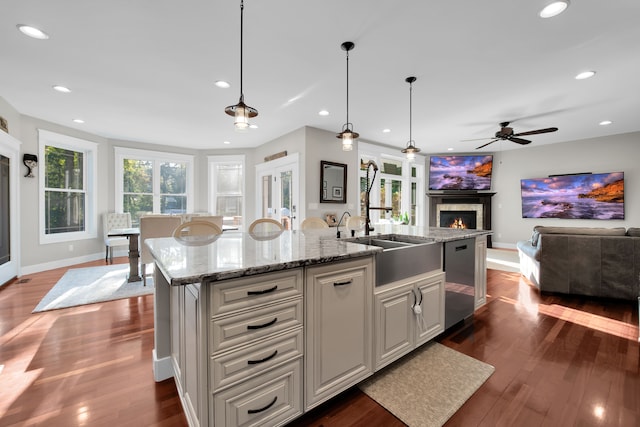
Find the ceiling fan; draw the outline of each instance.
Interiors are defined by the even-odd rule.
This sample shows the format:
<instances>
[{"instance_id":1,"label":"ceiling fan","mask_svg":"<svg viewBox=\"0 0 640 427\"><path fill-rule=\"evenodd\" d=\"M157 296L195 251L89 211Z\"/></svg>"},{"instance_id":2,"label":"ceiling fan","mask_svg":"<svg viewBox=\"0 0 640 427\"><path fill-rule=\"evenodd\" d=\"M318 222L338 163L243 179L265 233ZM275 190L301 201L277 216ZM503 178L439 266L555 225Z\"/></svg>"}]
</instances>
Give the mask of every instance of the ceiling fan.
<instances>
[{"instance_id":1,"label":"ceiling fan","mask_svg":"<svg viewBox=\"0 0 640 427\"><path fill-rule=\"evenodd\" d=\"M517 133L514 133L513 128L508 126L510 122L500 122L501 129L497 132L496 132L494 137L465 140L463 141L474 141L488 139L493 139L475 149L480 149L490 144L499 140L508 140L523 145L531 143L531 141L526 139L520 138L518 137L523 136L539 134L558 131L558 127L553 127L529 131Z\"/></svg>"}]
</instances>

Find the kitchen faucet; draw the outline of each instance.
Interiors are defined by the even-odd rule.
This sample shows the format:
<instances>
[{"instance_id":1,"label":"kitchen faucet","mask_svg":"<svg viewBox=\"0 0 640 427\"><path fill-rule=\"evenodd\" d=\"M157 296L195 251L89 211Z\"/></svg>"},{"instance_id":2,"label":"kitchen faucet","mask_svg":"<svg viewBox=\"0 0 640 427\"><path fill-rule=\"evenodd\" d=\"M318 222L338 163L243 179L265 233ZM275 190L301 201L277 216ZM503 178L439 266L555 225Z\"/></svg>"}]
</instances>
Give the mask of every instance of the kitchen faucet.
<instances>
[{"instance_id":1,"label":"kitchen faucet","mask_svg":"<svg viewBox=\"0 0 640 427\"><path fill-rule=\"evenodd\" d=\"M351 214L347 211L345 211L340 218L340 219L338 222L336 229L336 237L339 239L341 235L340 234L339 228L342 221L345 215L347 215L351 218Z\"/></svg>"},{"instance_id":2,"label":"kitchen faucet","mask_svg":"<svg viewBox=\"0 0 640 427\"><path fill-rule=\"evenodd\" d=\"M369 236L370 232L375 230L371 225L370 214L370 210L375 210L392 211L392 208L386 207L370 207L370 193L373 186L378 169L378 167L374 160L370 160L365 164L361 159L361 168L366 168L366 177L367 187L365 193L365 209L366 214L365 221L365 235ZM374 173L370 182L369 178L369 168L373 168Z\"/></svg>"}]
</instances>

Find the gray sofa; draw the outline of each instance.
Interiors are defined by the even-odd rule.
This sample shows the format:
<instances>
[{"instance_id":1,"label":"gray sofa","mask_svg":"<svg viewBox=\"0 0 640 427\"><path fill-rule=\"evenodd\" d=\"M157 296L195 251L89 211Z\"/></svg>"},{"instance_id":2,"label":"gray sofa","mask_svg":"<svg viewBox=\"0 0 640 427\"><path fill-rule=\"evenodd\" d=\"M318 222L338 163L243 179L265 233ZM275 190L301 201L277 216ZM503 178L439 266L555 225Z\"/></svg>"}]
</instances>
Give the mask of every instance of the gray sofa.
<instances>
[{"instance_id":1,"label":"gray sofa","mask_svg":"<svg viewBox=\"0 0 640 427\"><path fill-rule=\"evenodd\" d=\"M594 228L572 227L553 227L535 226L530 240L517 242L521 273L543 292L548 292L632 300L640 298L640 228Z\"/></svg>"}]
</instances>

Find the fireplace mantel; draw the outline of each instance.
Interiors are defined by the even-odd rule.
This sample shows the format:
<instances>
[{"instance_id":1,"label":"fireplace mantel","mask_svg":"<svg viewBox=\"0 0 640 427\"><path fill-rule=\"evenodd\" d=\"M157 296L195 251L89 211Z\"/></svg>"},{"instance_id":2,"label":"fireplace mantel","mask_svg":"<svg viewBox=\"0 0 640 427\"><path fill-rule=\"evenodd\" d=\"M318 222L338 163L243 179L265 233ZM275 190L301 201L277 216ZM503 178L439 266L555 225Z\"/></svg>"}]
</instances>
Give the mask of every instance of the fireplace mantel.
<instances>
[{"instance_id":1,"label":"fireplace mantel","mask_svg":"<svg viewBox=\"0 0 640 427\"><path fill-rule=\"evenodd\" d=\"M481 228L485 230L491 230L491 198L497 193L493 192L470 192L460 191L455 193L437 192L430 192L426 194L430 199L430 207L429 224L433 227L437 227L437 206L440 204L481 204L483 209L482 216L482 224ZM487 235L487 247L492 248L491 235Z\"/></svg>"}]
</instances>

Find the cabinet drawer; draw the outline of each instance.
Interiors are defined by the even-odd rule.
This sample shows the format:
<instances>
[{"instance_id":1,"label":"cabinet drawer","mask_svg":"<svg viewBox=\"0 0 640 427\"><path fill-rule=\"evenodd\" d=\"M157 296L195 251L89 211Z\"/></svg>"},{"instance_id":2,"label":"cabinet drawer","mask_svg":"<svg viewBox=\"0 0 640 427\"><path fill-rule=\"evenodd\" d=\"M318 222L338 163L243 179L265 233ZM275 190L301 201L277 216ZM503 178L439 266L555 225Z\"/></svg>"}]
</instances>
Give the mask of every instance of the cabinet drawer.
<instances>
[{"instance_id":1,"label":"cabinet drawer","mask_svg":"<svg viewBox=\"0 0 640 427\"><path fill-rule=\"evenodd\" d=\"M301 327L293 331L273 337L253 345L243 347L238 350L225 353L212 359L210 372L211 376L210 382L213 391L217 391L247 378L256 376L268 369L281 364L286 361L300 357L303 353L303 331Z\"/></svg>"},{"instance_id":2,"label":"cabinet drawer","mask_svg":"<svg viewBox=\"0 0 640 427\"><path fill-rule=\"evenodd\" d=\"M210 330L210 350L212 354L221 351L230 349L234 346L247 343L303 324L302 297L281 303L234 315L213 320Z\"/></svg>"},{"instance_id":3,"label":"cabinet drawer","mask_svg":"<svg viewBox=\"0 0 640 427\"><path fill-rule=\"evenodd\" d=\"M238 279L234 279L213 284L211 296L211 316L216 316L244 309L256 307L258 305L271 302L298 295L302 295L302 269L286 270L287 271L259 275Z\"/></svg>"},{"instance_id":4,"label":"cabinet drawer","mask_svg":"<svg viewBox=\"0 0 640 427\"><path fill-rule=\"evenodd\" d=\"M213 401L211 418L216 426L232 427L237 426L266 426L281 425L293 419L302 413L302 406L301 371L302 359L297 359L256 378L244 382L212 396Z\"/></svg>"}]
</instances>

